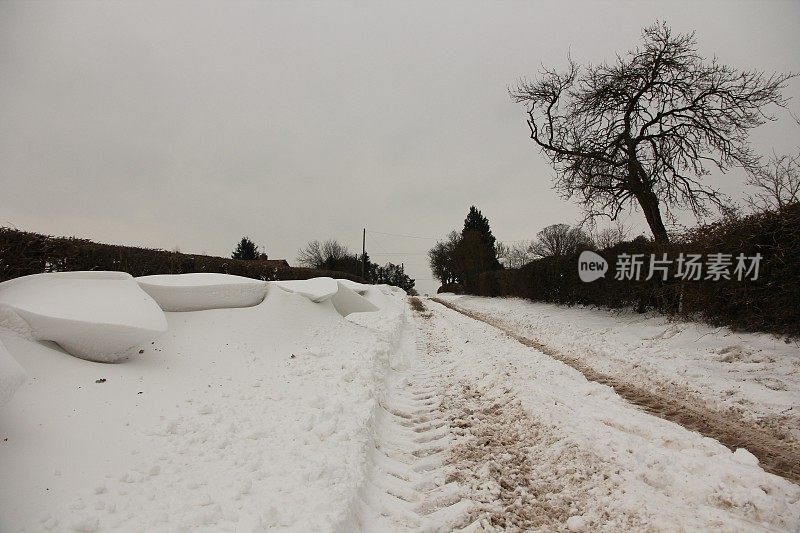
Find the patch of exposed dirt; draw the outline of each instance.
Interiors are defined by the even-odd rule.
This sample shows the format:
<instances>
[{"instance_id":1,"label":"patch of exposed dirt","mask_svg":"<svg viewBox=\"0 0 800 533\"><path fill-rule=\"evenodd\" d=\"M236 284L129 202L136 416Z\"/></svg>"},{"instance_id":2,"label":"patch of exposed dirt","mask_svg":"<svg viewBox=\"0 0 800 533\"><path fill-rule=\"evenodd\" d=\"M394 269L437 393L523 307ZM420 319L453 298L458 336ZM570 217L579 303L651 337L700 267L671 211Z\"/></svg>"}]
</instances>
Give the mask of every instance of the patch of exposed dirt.
<instances>
[{"instance_id":1,"label":"patch of exposed dirt","mask_svg":"<svg viewBox=\"0 0 800 533\"><path fill-rule=\"evenodd\" d=\"M488 316L456 306L449 302L434 298L432 300L459 313L497 328L524 345L531 347L580 371L587 379L610 386L620 396L650 413L679 424L686 428L717 440L731 449L745 448L758 458L763 469L796 483L800 483L800 443L790 435L776 430L765 421L766 428L754 423L732 411L722 411L709 408L702 400L688 391L676 391L674 384L667 390L647 390L616 376L612 376L596 371L575 356L563 353L536 340L520 336L498 321Z\"/></svg>"},{"instance_id":2,"label":"patch of exposed dirt","mask_svg":"<svg viewBox=\"0 0 800 533\"><path fill-rule=\"evenodd\" d=\"M532 417L509 391L498 397L495 393L489 397L473 386L462 384L445 397L442 407L448 413L450 430L458 437L458 443L451 450L449 462L453 469L446 480L470 488L470 498L477 503L472 517L484 525L512 532L537 530L552 531L569 531L568 520L579 521L581 530L611 529L642 530L647 528L641 516L634 511L616 516L612 522L595 524L581 517L591 509L590 516L603 516L593 508L604 504L591 495L607 494L621 490L601 460L562 437Z\"/></svg>"},{"instance_id":3,"label":"patch of exposed dirt","mask_svg":"<svg viewBox=\"0 0 800 533\"><path fill-rule=\"evenodd\" d=\"M430 318L431 314L427 309L421 300L417 297L409 297L409 303L412 309L419 314L424 318Z\"/></svg>"}]
</instances>

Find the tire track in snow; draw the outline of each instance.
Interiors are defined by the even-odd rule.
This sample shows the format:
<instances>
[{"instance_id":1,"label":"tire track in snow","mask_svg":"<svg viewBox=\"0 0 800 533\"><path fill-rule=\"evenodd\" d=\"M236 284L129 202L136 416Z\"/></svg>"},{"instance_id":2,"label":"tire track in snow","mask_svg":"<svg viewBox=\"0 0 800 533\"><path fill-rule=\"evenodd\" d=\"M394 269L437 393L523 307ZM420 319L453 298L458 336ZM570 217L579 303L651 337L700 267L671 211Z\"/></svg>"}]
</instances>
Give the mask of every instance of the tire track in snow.
<instances>
[{"instance_id":1,"label":"tire track in snow","mask_svg":"<svg viewBox=\"0 0 800 533\"><path fill-rule=\"evenodd\" d=\"M448 481L455 481L462 485L475 505L472 511L472 531L512 532L535 531L647 531L647 514L621 505L610 506L597 495L612 495L618 501L625 501L625 489L618 473L601 458L525 407L510 378L516 367L498 361L476 372L475 357L480 357L486 346L469 344L471 335L455 316L436 310L428 313L424 329L428 355L456 362L456 370L442 381L445 389L442 407L453 433L453 441L449 451Z\"/></svg>"},{"instance_id":2,"label":"tire track in snow","mask_svg":"<svg viewBox=\"0 0 800 533\"><path fill-rule=\"evenodd\" d=\"M763 469L796 483L800 483L800 446L780 439L772 433L733 415L709 409L699 402L692 402L686 398L664 397L655 392L643 389L621 379L598 372L575 357L561 352L538 341L520 335L498 321L484 314L461 308L449 302L436 298L431 300L472 319L480 321L496 328L526 346L531 347L581 372L587 379L612 387L618 395L648 412L714 439L731 449L745 448L758 458Z\"/></svg>"},{"instance_id":3,"label":"tire track in snow","mask_svg":"<svg viewBox=\"0 0 800 533\"><path fill-rule=\"evenodd\" d=\"M448 477L448 451L452 440L451 429L442 407L442 391L438 380L452 370L452 365L426 357L424 341L417 335L409 344L417 351L414 364L410 370L394 371L388 376L386 392L374 414L374 442L368 453L366 480L354 509L357 524L346 524L367 532L404 531L419 531L432 532L457 531L469 525L472 502L463 498L463 491L459 484ZM409 327L403 334L407 336L417 333Z\"/></svg>"}]
</instances>

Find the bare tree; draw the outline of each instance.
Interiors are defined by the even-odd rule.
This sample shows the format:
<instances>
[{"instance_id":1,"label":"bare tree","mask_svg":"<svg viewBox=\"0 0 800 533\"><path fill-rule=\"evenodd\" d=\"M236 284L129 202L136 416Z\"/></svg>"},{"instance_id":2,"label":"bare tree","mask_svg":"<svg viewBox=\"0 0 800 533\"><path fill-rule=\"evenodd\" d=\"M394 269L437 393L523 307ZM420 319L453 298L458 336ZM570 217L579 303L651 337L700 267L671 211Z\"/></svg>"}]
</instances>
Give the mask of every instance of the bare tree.
<instances>
[{"instance_id":1,"label":"bare tree","mask_svg":"<svg viewBox=\"0 0 800 533\"><path fill-rule=\"evenodd\" d=\"M594 247L592 240L587 233L578 227L572 227L567 224L556 224L546 227L537 234L537 239L532 244L530 249L532 254L536 257L559 257L569 255L585 249L593 249Z\"/></svg>"},{"instance_id":2,"label":"bare tree","mask_svg":"<svg viewBox=\"0 0 800 533\"><path fill-rule=\"evenodd\" d=\"M610 248L629 239L629 235L627 229L621 224L618 222L613 225L602 229L596 232L593 239L596 247L600 250Z\"/></svg>"},{"instance_id":3,"label":"bare tree","mask_svg":"<svg viewBox=\"0 0 800 533\"><path fill-rule=\"evenodd\" d=\"M532 261L535 257L530 249L532 244L529 240L512 244L498 243L497 247L498 257L505 268L519 268Z\"/></svg>"},{"instance_id":4,"label":"bare tree","mask_svg":"<svg viewBox=\"0 0 800 533\"><path fill-rule=\"evenodd\" d=\"M747 202L753 210L766 210L780 208L789 204L800 202L800 152L792 155L780 155L773 153L768 165L762 172L751 175L748 179L747 184L755 188L755 192L748 197Z\"/></svg>"},{"instance_id":5,"label":"bare tree","mask_svg":"<svg viewBox=\"0 0 800 533\"><path fill-rule=\"evenodd\" d=\"M584 207L588 217L607 216L614 220L627 204L639 204L656 241L669 241L663 215L671 218L673 209L688 208L697 217L707 214L709 206L720 207L724 200L720 193L701 181L714 167L723 172L735 166L755 174L760 168L760 157L752 150L748 140L748 131L768 120L775 120L763 110L770 104L785 106L786 100L780 92L793 74L766 74L761 71L740 71L719 63L714 57L709 62L698 54L694 33L674 35L666 23L657 23L643 30L643 44L607 63L579 68L570 57L567 72L545 69L538 81L521 81L511 95L514 100L526 104L531 138L542 150L556 171L556 186L566 198L576 197Z\"/></svg>"},{"instance_id":6,"label":"bare tree","mask_svg":"<svg viewBox=\"0 0 800 533\"><path fill-rule=\"evenodd\" d=\"M350 253L347 247L334 239L330 239L323 242L315 240L310 242L302 249L298 253L297 260L301 265L312 268L330 268L330 265L338 263L355 254Z\"/></svg>"}]
</instances>

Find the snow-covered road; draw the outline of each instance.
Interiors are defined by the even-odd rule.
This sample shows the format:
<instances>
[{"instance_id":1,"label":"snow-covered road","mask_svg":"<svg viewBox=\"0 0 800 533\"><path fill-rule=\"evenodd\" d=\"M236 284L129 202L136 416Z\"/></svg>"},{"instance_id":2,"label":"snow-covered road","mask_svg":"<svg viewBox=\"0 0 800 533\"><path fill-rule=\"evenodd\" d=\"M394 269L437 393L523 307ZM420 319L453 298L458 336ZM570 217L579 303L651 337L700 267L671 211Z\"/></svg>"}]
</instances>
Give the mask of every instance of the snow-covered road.
<instances>
[{"instance_id":1,"label":"snow-covered road","mask_svg":"<svg viewBox=\"0 0 800 533\"><path fill-rule=\"evenodd\" d=\"M515 299L445 295L439 302L466 315L499 328L515 339L575 368L590 380L608 385L627 400L653 413L720 441L731 449L746 448L760 459L762 468L800 483L800 416L797 409L800 404L800 346L797 341L764 334L737 333L696 323L672 321L661 315L645 316L633 312L569 307Z\"/></svg>"},{"instance_id":2,"label":"snow-covered road","mask_svg":"<svg viewBox=\"0 0 800 533\"><path fill-rule=\"evenodd\" d=\"M419 357L449 370L432 378L427 384L441 399L440 410L451 428L446 479L459 483L462 499L475 502L470 518L485 528L502 527L512 530L662 530L666 531L717 529L736 531L771 530L795 530L800 523L800 488L782 478L763 471L745 449L734 453L718 442L646 413L622 399L609 387L591 382L575 369L513 339L497 329L427 300L428 312L418 320L427 348Z\"/></svg>"},{"instance_id":3,"label":"snow-covered road","mask_svg":"<svg viewBox=\"0 0 800 533\"><path fill-rule=\"evenodd\" d=\"M621 398L611 387L588 380L580 371L492 326L429 300L412 300L413 313L404 296L387 287L358 288L379 312L342 313L356 299L316 301L308 295L270 287L263 302L252 307L166 313L169 330L128 360L111 365L74 358L50 343L30 341L0 326L0 339L28 374L28 380L0 412L0 531L372 531L622 531L722 530L727 531L795 531L800 525L800 486L764 471L746 450L731 451L717 441L650 414Z\"/></svg>"},{"instance_id":4,"label":"snow-covered road","mask_svg":"<svg viewBox=\"0 0 800 533\"><path fill-rule=\"evenodd\" d=\"M800 341L767 334L744 333L709 326L701 323L672 320L665 316L578 306L570 307L515 298L489 298L470 296L440 295L444 300L460 309L475 313L514 334L538 341L578 360L595 371L654 390L665 396L695 396L717 411L737 414L769 431L800 439Z\"/></svg>"}]
</instances>

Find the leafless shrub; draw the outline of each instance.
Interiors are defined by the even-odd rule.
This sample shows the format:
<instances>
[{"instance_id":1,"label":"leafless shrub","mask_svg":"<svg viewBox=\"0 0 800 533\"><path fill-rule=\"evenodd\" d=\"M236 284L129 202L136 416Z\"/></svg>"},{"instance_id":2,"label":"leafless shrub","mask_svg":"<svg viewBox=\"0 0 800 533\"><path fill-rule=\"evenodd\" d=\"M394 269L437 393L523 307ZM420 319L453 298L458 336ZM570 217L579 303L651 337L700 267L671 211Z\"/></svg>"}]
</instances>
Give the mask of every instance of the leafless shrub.
<instances>
[{"instance_id":1,"label":"leafless shrub","mask_svg":"<svg viewBox=\"0 0 800 533\"><path fill-rule=\"evenodd\" d=\"M596 232L593 238L596 248L600 250L611 248L629 239L629 233L623 225L617 222L617 223Z\"/></svg>"},{"instance_id":2,"label":"leafless shrub","mask_svg":"<svg viewBox=\"0 0 800 533\"><path fill-rule=\"evenodd\" d=\"M578 227L573 227L567 224L557 224L546 227L537 233L537 239L532 244L530 250L534 257L561 257L572 254L583 249L590 249L594 247L592 240L586 232Z\"/></svg>"},{"instance_id":3,"label":"leafless shrub","mask_svg":"<svg viewBox=\"0 0 800 533\"><path fill-rule=\"evenodd\" d=\"M748 205L755 211L780 208L790 204L800 202L800 152L793 155L779 155L773 152L768 164L762 171L750 175L746 183L757 190L747 198Z\"/></svg>"},{"instance_id":4,"label":"leafless shrub","mask_svg":"<svg viewBox=\"0 0 800 533\"><path fill-rule=\"evenodd\" d=\"M535 258L531 248L533 243L530 241L523 241L511 244L499 243L497 247L498 253L498 257L505 268L520 268Z\"/></svg>"}]
</instances>

